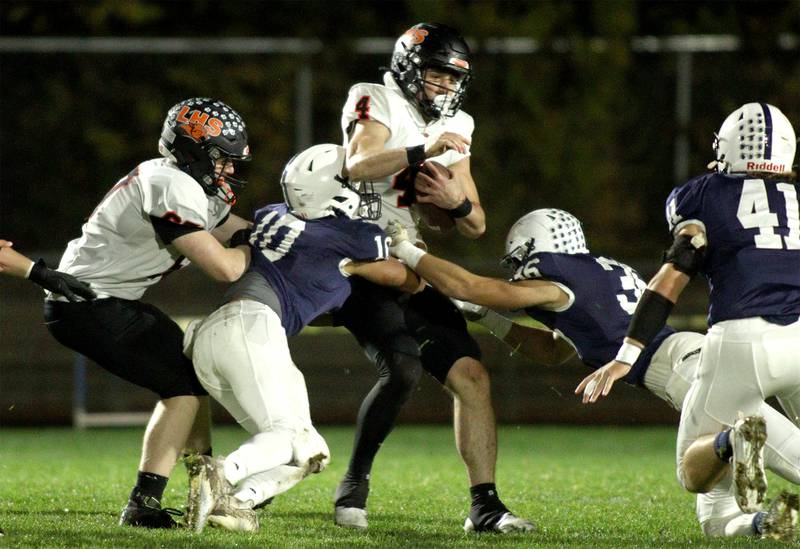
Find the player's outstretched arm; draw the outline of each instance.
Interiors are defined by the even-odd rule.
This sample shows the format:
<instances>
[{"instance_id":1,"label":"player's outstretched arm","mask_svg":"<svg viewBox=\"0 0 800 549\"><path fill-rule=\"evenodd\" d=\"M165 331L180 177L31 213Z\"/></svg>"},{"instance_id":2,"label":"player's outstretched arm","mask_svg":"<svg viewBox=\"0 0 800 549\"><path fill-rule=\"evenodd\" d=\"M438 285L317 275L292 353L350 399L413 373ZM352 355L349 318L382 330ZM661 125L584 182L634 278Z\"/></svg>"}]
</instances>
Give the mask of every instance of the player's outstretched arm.
<instances>
[{"instance_id":1,"label":"player's outstretched arm","mask_svg":"<svg viewBox=\"0 0 800 549\"><path fill-rule=\"evenodd\" d=\"M498 279L477 275L455 264L432 255L417 247L409 241L405 228L398 221L392 221L386 228L387 235L391 238L390 253L399 258L446 296L471 302L491 308L509 310L536 306L548 308L556 308L566 303L568 298L562 290L550 282L537 280L527 280L513 283Z\"/></svg>"},{"instance_id":2,"label":"player's outstretched arm","mask_svg":"<svg viewBox=\"0 0 800 549\"><path fill-rule=\"evenodd\" d=\"M344 270L352 276L359 276L379 285L393 287L409 293L415 293L424 288L424 283L416 273L392 257L386 260L382 260L366 262L350 262L344 266Z\"/></svg>"},{"instance_id":3,"label":"player's outstretched arm","mask_svg":"<svg viewBox=\"0 0 800 549\"><path fill-rule=\"evenodd\" d=\"M82 299L91 300L96 297L95 292L85 283L68 274L48 268L42 259L35 262L29 258L15 251L12 247L12 242L0 239L0 272L19 278L26 278L47 290L64 296L71 302L81 301Z\"/></svg>"},{"instance_id":4,"label":"player's outstretched arm","mask_svg":"<svg viewBox=\"0 0 800 549\"><path fill-rule=\"evenodd\" d=\"M244 245L226 249L209 231L199 230L179 237L172 241L172 245L183 255L199 267L214 280L225 282L232 282L238 279L246 270L249 264L250 256L250 247Z\"/></svg>"}]
</instances>

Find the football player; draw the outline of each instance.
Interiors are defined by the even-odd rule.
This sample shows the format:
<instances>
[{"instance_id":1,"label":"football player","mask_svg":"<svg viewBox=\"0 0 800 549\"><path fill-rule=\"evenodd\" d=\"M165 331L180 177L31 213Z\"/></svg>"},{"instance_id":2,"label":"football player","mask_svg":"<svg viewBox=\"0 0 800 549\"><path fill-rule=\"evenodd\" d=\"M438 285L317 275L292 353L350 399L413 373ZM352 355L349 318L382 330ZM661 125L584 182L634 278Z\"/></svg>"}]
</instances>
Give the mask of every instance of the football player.
<instances>
[{"instance_id":1,"label":"football player","mask_svg":"<svg viewBox=\"0 0 800 549\"><path fill-rule=\"evenodd\" d=\"M638 304L617 357L593 375L594 389L587 400L593 402L609 393L615 380L625 375L661 327L689 280L699 272L708 279L710 290L708 326L696 380L686 398L677 443L678 476L683 486L691 492L706 492L732 476L738 504L744 512L760 508L766 489L763 461L763 444L797 445L800 432L785 416L763 415L764 399L775 395L790 417L796 418L800 409L800 363L795 348L800 332L800 213L793 165L797 139L791 123L779 109L766 103L747 103L726 117L714 141L716 173L701 175L674 189L666 201L666 215L674 241L659 272L652 279Z\"/></svg>"},{"instance_id":2,"label":"football player","mask_svg":"<svg viewBox=\"0 0 800 549\"><path fill-rule=\"evenodd\" d=\"M147 289L172 272L193 262L214 280L234 282L245 270L249 260L249 247L224 247L234 233L250 225L229 211L235 200L234 188L241 188L245 182L235 177L235 162L250 160L245 122L235 110L223 102L207 98L191 98L174 105L166 115L158 146L162 157L142 162L112 187L82 227L82 235L68 244L58 269L86 283L98 298L75 303L51 291L46 294L45 315L47 328L60 343L90 358L114 375L155 392L160 398L145 432L137 481L119 524L159 528L176 526L168 511L159 505L169 476L184 446L201 451L210 451L208 395L196 378L191 362L182 354L183 332L177 324L157 308L139 301Z\"/></svg>"},{"instance_id":3,"label":"football player","mask_svg":"<svg viewBox=\"0 0 800 549\"><path fill-rule=\"evenodd\" d=\"M336 491L334 521L341 526L363 528L368 526L366 509L372 462L424 369L446 387L454 397L454 421L457 448L468 470L472 505L464 527L469 531L531 531L533 524L510 513L498 497L495 485L496 433L488 375L480 360L480 348L468 333L462 316L448 300L431 288L409 298L391 289L381 288L364 281L355 281L352 295L334 317L334 323L343 325L353 334L378 368L379 380L365 398L358 413L354 448L347 470ZM362 83L352 86L343 109L342 127L347 155L347 169L352 180L372 182L382 198L382 217L376 221L382 228L394 217L405 221L415 241L423 245L412 218L412 207L417 203L429 204L448 212L459 232L474 239L485 231L485 217L470 170L470 146L474 120L460 109L472 77L470 48L457 31L443 24L419 23L403 34L396 42L389 71L384 74L383 84ZM450 169L454 177L443 180L416 176L425 159L433 159Z\"/></svg>"},{"instance_id":4,"label":"football player","mask_svg":"<svg viewBox=\"0 0 800 549\"><path fill-rule=\"evenodd\" d=\"M189 476L197 482L190 490L188 525L200 532L208 520L231 530L255 531L258 526L253 507L288 489L310 473L320 472L329 462L328 446L312 425L304 378L291 359L287 340L316 317L342 305L350 293L352 275L412 293L420 288L420 278L388 254L387 240L382 228L359 217L378 218L380 202L377 194L355 189L343 175L345 152L339 145L316 145L295 156L285 167L281 182L286 203L266 206L256 212L250 242L252 261L247 273L227 291L225 303L201 323L196 321L187 329L186 348L202 385L253 436L226 458L199 456L193 461L198 473Z\"/></svg>"},{"instance_id":5,"label":"football player","mask_svg":"<svg viewBox=\"0 0 800 549\"><path fill-rule=\"evenodd\" d=\"M606 364L622 342L628 322L646 285L632 268L612 259L590 254L579 221L567 212L555 209L540 209L526 214L511 227L507 238L504 265L515 269L511 281L477 276L455 265L426 253L408 242L407 235L400 224L392 224L387 230L392 239L391 251L448 296L472 303L458 303L466 313L489 328L495 336L539 363L557 365L577 354L588 367L596 369ZM622 380L633 385L644 387L679 411L694 376L704 336L696 333L678 332L664 325ZM703 530L708 536L770 534L793 531L796 518L785 506L777 505L770 513L743 515L727 485L711 494L698 496L697 513ZM800 481L800 460L787 459L788 451L800 458L800 446L770 448L769 461L775 470ZM521 327L486 307L506 310L521 309L548 329L522 331ZM781 416L778 412L763 404L763 414Z\"/></svg>"}]
</instances>

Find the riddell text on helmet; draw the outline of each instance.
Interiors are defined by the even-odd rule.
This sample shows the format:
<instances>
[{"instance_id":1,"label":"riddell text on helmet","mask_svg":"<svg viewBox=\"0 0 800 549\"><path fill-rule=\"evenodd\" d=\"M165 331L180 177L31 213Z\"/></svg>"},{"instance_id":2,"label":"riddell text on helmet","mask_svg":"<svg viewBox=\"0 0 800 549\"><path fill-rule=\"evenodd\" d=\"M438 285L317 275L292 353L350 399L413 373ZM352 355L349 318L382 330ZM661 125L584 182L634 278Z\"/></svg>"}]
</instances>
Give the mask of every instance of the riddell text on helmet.
<instances>
[{"instance_id":1,"label":"riddell text on helmet","mask_svg":"<svg viewBox=\"0 0 800 549\"><path fill-rule=\"evenodd\" d=\"M746 167L747 171L762 171L777 172L781 172L785 171L785 164L781 164L770 162L747 162Z\"/></svg>"}]
</instances>

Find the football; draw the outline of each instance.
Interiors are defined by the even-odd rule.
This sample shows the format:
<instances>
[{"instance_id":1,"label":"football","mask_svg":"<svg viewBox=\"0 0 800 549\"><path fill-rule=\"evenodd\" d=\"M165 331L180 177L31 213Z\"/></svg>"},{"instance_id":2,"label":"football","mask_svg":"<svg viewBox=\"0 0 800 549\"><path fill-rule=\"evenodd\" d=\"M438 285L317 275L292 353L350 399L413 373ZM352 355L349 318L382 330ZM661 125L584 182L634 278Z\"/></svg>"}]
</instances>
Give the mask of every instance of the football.
<instances>
[{"instance_id":1,"label":"football","mask_svg":"<svg viewBox=\"0 0 800 549\"><path fill-rule=\"evenodd\" d=\"M416 216L420 218L427 227L434 230L444 232L451 230L456 225L449 212L431 203L424 203L416 202L412 205L412 209ZM448 168L437 162L428 161L421 166L419 171L433 177L429 164L436 164L436 167L446 172L452 178L452 173ZM425 196L425 194L417 191L416 196Z\"/></svg>"}]
</instances>

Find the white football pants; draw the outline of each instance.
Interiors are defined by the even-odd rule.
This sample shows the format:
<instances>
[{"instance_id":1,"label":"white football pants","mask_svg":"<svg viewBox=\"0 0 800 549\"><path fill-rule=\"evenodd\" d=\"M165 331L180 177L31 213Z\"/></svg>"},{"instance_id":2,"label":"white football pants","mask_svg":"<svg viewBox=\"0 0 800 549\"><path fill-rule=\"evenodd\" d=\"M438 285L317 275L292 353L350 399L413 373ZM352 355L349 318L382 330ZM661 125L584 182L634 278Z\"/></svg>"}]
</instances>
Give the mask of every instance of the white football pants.
<instances>
[{"instance_id":1,"label":"white football pants","mask_svg":"<svg viewBox=\"0 0 800 549\"><path fill-rule=\"evenodd\" d=\"M672 405L676 410L682 410L682 420L688 412L683 405L689 402L684 400L695 379L700 360L701 353L696 352L704 343L704 337L700 334L685 332L675 334L666 339L654 355L644 381L649 390ZM706 536L723 536L752 535L752 514L743 514L736 505L731 477L727 475L711 492L697 495L696 512L702 530ZM800 449L797 438L797 430L790 422L787 426L784 416L763 401L758 412L768 420L768 439L765 451L765 463L770 470L795 483L800 483ZM796 418L800 398L795 394L793 399L780 398L781 404L791 417ZM682 455L679 442L677 451Z\"/></svg>"},{"instance_id":2,"label":"white football pants","mask_svg":"<svg viewBox=\"0 0 800 549\"><path fill-rule=\"evenodd\" d=\"M210 395L227 409L237 422L253 436L227 457L224 464L226 479L238 488L234 496L255 505L288 489L311 472L318 472L328 464L330 453L324 440L316 431L311 423L308 400L304 377L292 361L284 329L277 314L264 304L249 300L240 300L223 305L200 324L190 326L186 334L187 342L198 378Z\"/></svg>"}]
</instances>

